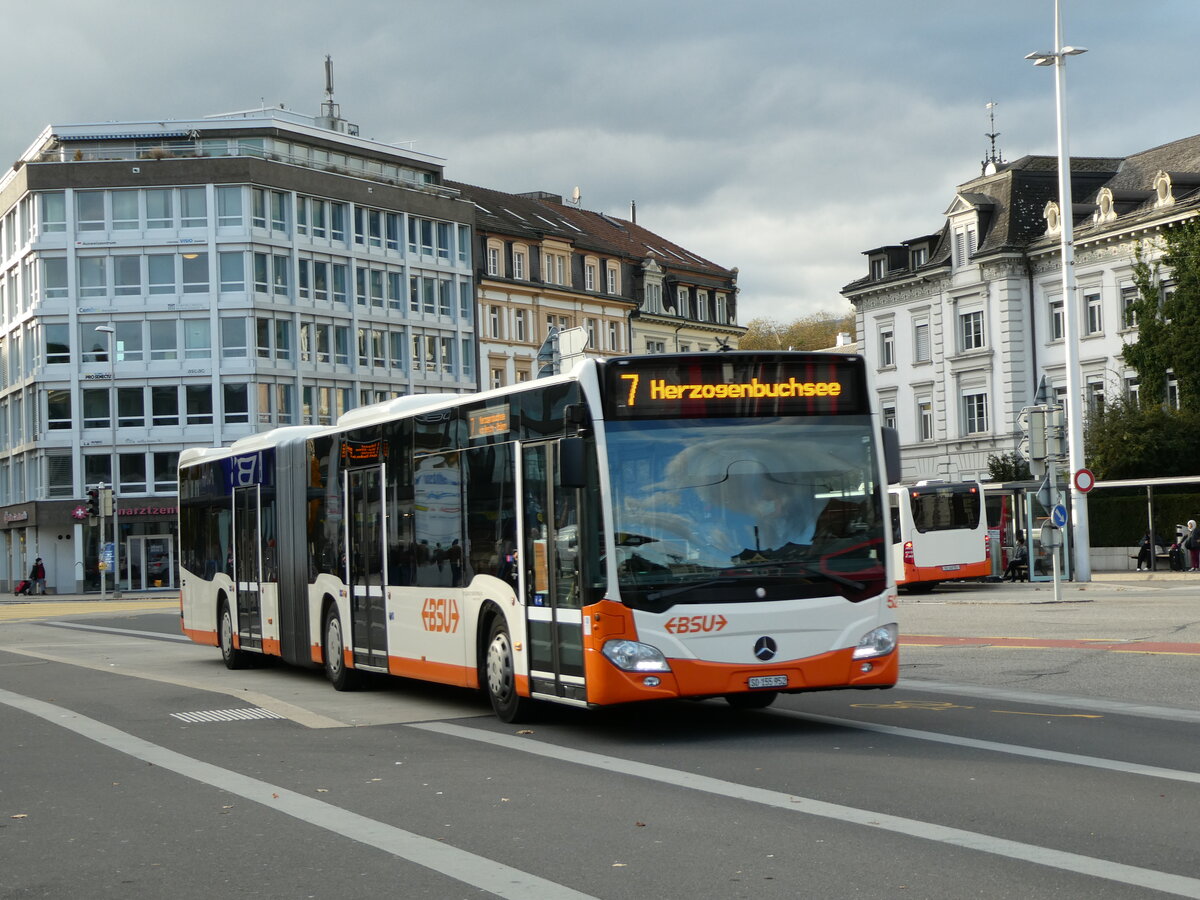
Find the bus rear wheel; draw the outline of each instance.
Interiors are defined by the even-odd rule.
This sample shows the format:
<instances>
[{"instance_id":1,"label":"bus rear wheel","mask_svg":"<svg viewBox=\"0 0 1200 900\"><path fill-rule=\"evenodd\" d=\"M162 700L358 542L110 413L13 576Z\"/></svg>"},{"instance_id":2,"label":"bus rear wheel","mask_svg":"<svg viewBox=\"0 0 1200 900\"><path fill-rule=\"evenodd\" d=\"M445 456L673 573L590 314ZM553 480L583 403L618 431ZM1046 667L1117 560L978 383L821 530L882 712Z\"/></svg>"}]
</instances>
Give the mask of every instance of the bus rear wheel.
<instances>
[{"instance_id":1,"label":"bus rear wheel","mask_svg":"<svg viewBox=\"0 0 1200 900\"><path fill-rule=\"evenodd\" d=\"M331 606L325 616L323 631L323 653L325 674L336 691L354 691L359 685L361 673L347 667L345 661L345 642L339 615L336 606Z\"/></svg>"},{"instance_id":2,"label":"bus rear wheel","mask_svg":"<svg viewBox=\"0 0 1200 900\"><path fill-rule=\"evenodd\" d=\"M227 669L234 670L247 668L253 663L250 654L234 647L234 631L231 611L227 601L222 601L219 612L218 625L218 639L223 661Z\"/></svg>"},{"instance_id":3,"label":"bus rear wheel","mask_svg":"<svg viewBox=\"0 0 1200 900\"><path fill-rule=\"evenodd\" d=\"M520 696L517 690L515 665L511 639L503 619L497 616L491 625L485 658L485 681L487 693L494 711L500 720L509 723L520 722L528 717L533 701Z\"/></svg>"},{"instance_id":4,"label":"bus rear wheel","mask_svg":"<svg viewBox=\"0 0 1200 900\"><path fill-rule=\"evenodd\" d=\"M768 708L778 698L778 691L760 691L752 693L741 693L725 695L726 702L736 710L756 710Z\"/></svg>"}]
</instances>

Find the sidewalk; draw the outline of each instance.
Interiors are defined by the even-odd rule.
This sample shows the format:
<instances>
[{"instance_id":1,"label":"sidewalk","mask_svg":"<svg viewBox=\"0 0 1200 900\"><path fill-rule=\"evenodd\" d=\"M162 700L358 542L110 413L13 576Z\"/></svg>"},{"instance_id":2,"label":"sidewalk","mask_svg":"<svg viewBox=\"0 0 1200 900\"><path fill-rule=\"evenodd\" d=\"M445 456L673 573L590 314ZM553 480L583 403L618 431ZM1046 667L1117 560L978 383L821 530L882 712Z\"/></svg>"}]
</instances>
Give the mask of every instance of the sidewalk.
<instances>
[{"instance_id":1,"label":"sidewalk","mask_svg":"<svg viewBox=\"0 0 1200 900\"><path fill-rule=\"evenodd\" d=\"M177 604L179 600L179 590L139 591L121 592L120 597L114 597L111 591L102 599L100 592L73 594L69 593L65 594L50 593L38 595L14 595L10 592L0 595L0 603L17 603L24 604L35 603L83 601L99 602L103 599L110 601L118 600L123 602L134 601L159 601Z\"/></svg>"}]
</instances>

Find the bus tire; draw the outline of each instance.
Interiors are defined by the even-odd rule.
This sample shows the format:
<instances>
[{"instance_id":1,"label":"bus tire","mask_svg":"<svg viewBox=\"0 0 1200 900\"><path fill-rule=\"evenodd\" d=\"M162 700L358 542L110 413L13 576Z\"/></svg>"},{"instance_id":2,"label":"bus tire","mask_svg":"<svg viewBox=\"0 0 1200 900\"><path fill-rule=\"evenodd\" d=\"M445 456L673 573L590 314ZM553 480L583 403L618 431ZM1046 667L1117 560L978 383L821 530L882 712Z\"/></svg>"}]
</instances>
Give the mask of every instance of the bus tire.
<instances>
[{"instance_id":1,"label":"bus tire","mask_svg":"<svg viewBox=\"0 0 1200 900\"><path fill-rule=\"evenodd\" d=\"M236 648L234 644L234 632L231 611L227 600L222 600L220 606L218 617L218 640L223 662L227 669L234 670L244 669L250 667L252 663L251 655L247 652Z\"/></svg>"},{"instance_id":2,"label":"bus tire","mask_svg":"<svg viewBox=\"0 0 1200 900\"><path fill-rule=\"evenodd\" d=\"M484 684L494 712L501 721L508 723L520 722L528 717L533 701L520 696L517 691L515 663L511 639L506 625L502 616L497 615L492 621L485 653L484 666Z\"/></svg>"},{"instance_id":3,"label":"bus tire","mask_svg":"<svg viewBox=\"0 0 1200 900\"><path fill-rule=\"evenodd\" d=\"M331 605L326 613L322 630L324 669L327 677L336 691L352 691L358 687L361 679L361 673L346 666L344 653L345 647L345 639L336 605Z\"/></svg>"},{"instance_id":4,"label":"bus tire","mask_svg":"<svg viewBox=\"0 0 1200 900\"><path fill-rule=\"evenodd\" d=\"M737 710L758 710L767 708L774 703L778 696L778 691L757 691L752 693L740 693L724 695L726 702L733 708Z\"/></svg>"}]
</instances>

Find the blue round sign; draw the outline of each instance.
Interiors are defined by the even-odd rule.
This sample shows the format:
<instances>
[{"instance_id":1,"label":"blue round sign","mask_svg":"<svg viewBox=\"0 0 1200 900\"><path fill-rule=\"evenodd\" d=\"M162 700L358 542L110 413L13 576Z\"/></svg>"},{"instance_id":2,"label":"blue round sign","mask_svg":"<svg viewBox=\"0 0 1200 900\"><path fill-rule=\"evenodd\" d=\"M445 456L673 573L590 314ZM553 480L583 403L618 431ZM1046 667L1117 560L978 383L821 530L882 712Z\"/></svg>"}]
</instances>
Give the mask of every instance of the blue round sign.
<instances>
[{"instance_id":1,"label":"blue round sign","mask_svg":"<svg viewBox=\"0 0 1200 900\"><path fill-rule=\"evenodd\" d=\"M1051 523L1060 528L1065 527L1067 520L1067 510L1063 504L1058 504L1053 509L1051 513Z\"/></svg>"}]
</instances>

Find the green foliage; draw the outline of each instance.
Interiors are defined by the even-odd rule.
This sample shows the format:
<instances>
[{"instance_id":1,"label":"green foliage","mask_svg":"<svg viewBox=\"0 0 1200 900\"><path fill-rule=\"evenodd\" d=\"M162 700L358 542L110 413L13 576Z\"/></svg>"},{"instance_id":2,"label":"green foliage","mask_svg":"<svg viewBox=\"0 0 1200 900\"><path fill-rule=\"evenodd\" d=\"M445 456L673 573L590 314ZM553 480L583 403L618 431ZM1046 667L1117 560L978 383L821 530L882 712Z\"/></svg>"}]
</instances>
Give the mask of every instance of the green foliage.
<instances>
[{"instance_id":1,"label":"green foliage","mask_svg":"<svg viewBox=\"0 0 1200 900\"><path fill-rule=\"evenodd\" d=\"M1197 336L1200 325L1200 220L1194 219L1163 232L1161 265L1170 270L1171 290L1167 295L1162 289L1162 278L1158 265L1149 263L1142 245L1136 247L1133 274L1139 295L1132 307L1138 321L1138 335L1134 342L1126 346L1123 355L1126 362L1138 372L1140 390L1145 404L1155 404L1163 402L1168 369L1174 373L1179 389L1179 402L1182 409L1200 411L1200 341Z\"/></svg>"},{"instance_id":2,"label":"green foliage","mask_svg":"<svg viewBox=\"0 0 1200 900\"><path fill-rule=\"evenodd\" d=\"M842 315L830 313L817 313L785 324L770 318L756 318L747 323L747 333L738 341L739 350L819 350L836 346L838 333L847 332L853 339L856 328L856 314L852 311Z\"/></svg>"},{"instance_id":3,"label":"green foliage","mask_svg":"<svg viewBox=\"0 0 1200 900\"><path fill-rule=\"evenodd\" d=\"M1137 544L1146 530L1148 522L1147 497L1144 489L1114 490L1095 490L1088 497L1089 541L1092 547L1131 547ZM1156 531L1169 545L1175 537L1175 526L1193 519L1200 520L1200 492L1187 493L1182 485L1168 493L1160 493L1157 489L1153 494L1153 511Z\"/></svg>"},{"instance_id":4,"label":"green foliage","mask_svg":"<svg viewBox=\"0 0 1200 900\"><path fill-rule=\"evenodd\" d=\"M1200 474L1200 410L1166 408L1158 403L1135 403L1119 398L1088 418L1085 440L1087 462L1097 478L1103 480Z\"/></svg>"},{"instance_id":5,"label":"green foliage","mask_svg":"<svg viewBox=\"0 0 1200 900\"><path fill-rule=\"evenodd\" d=\"M987 461L990 480L1003 483L1018 481L1029 481L1033 479L1028 462L1016 452L998 455L994 454L988 456Z\"/></svg>"}]
</instances>

